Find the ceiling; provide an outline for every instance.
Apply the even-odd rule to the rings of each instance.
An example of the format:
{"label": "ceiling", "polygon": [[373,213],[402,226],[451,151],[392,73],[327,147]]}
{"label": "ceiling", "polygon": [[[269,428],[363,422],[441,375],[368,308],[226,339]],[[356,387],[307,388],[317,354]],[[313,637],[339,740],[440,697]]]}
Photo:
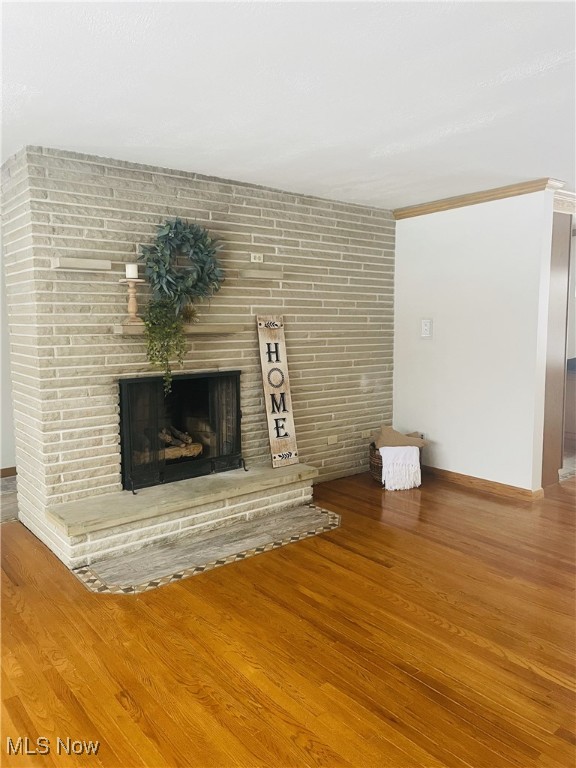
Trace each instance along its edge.
{"label": "ceiling", "polygon": [[30,143],[191,171],[340,200],[394,208],[544,177],[562,179],[570,191],[575,189],[575,2],[255,2],[3,3],[3,159]]}

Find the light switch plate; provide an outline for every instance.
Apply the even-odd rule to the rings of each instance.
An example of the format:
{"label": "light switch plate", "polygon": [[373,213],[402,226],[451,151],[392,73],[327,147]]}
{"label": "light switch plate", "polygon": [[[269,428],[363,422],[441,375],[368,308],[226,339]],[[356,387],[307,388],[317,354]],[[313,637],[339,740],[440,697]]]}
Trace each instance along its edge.
{"label": "light switch plate", "polygon": [[421,338],[426,339],[431,339],[433,336],[433,319],[421,319]]}

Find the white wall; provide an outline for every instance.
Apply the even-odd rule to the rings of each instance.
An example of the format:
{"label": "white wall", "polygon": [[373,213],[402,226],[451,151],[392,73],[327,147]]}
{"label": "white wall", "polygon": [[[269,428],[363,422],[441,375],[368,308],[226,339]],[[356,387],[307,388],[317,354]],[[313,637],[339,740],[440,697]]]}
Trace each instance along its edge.
{"label": "white wall", "polygon": [[[401,431],[422,430],[431,441],[423,456],[423,464],[535,491],[541,484],[545,362],[553,193],[545,191],[398,221],[396,247],[395,316],[394,426]],[[420,339],[420,319],[433,318],[433,339]]]}
{"label": "white wall", "polygon": [[0,264],[0,293],[1,327],[0,349],[1,357],[1,384],[0,388],[1,396],[0,429],[0,468],[14,467],[16,465],[15,452],[14,430],[12,410],[11,385],[9,350],[9,339],[8,320],[5,297],[4,271]]}

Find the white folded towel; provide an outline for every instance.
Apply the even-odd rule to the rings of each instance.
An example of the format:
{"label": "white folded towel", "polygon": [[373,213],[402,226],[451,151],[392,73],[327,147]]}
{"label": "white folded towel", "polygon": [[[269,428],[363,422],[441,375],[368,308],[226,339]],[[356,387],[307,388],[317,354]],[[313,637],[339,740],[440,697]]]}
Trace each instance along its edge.
{"label": "white folded towel", "polygon": [[413,488],[421,486],[421,477],[419,447],[414,446],[400,446],[396,447],[383,447],[379,448],[382,459],[382,483],[387,490],[400,490]]}

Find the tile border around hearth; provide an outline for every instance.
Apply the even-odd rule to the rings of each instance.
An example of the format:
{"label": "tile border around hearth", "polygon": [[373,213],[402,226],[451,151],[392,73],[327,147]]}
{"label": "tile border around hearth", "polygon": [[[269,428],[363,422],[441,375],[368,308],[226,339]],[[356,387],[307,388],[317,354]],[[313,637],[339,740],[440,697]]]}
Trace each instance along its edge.
{"label": "tile border around hearth", "polygon": [[156,578],[141,584],[122,586],[105,583],[90,566],[71,569],[72,573],[81,581],[88,590],[98,594],[110,594],[133,595],[144,593],[172,583],[178,582],[196,575],[276,549],[337,528],[340,524],[340,515],[310,503],[306,505],[311,509],[317,511],[326,516],[326,523],[312,530],[306,530],[283,539],[276,540],[255,548],[241,551],[223,558],[210,561],[205,564],[182,570],[161,578]]}

